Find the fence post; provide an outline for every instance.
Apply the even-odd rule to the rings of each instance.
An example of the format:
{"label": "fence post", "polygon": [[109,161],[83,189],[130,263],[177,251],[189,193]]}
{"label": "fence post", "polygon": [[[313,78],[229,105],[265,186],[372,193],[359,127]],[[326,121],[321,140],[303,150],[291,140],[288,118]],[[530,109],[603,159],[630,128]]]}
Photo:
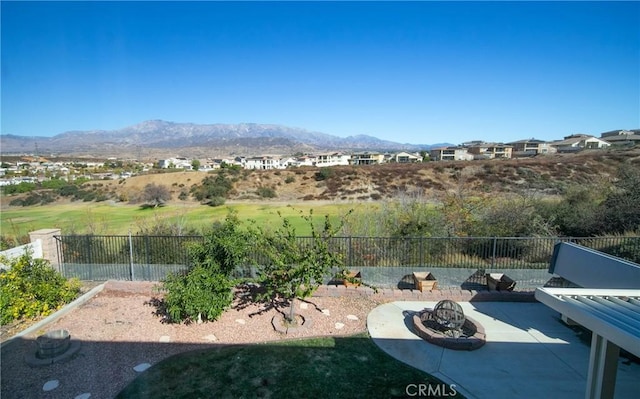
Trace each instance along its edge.
{"label": "fence post", "polygon": [[491,268],[494,269],[495,269],[496,254],[497,246],[497,237],[493,237],[493,242],[492,259]]}
{"label": "fence post", "polygon": [[37,240],[41,240],[42,250],[42,257],[50,262],[51,266],[58,271],[61,271],[59,263],[58,248],[54,236],[60,235],[61,231],[60,229],[43,229],[35,231],[29,233],[30,241],[34,244]]}
{"label": "fence post", "polygon": [[130,230],[129,233],[129,241],[130,261],[130,275],[131,281],[135,281],[134,271],[133,264],[133,254],[132,235]]}
{"label": "fence post", "polygon": [[348,267],[352,267],[353,266],[352,249],[352,238],[350,235],[348,238]]}

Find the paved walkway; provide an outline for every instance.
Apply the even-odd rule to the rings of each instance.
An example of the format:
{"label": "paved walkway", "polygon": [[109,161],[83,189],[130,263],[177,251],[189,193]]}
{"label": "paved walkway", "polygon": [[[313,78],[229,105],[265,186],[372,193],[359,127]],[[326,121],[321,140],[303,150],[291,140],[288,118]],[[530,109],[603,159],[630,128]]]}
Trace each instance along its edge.
{"label": "paved walkway", "polygon": [[[459,302],[465,313],[484,326],[487,336],[487,344],[475,351],[456,351],[442,348],[424,341],[411,331],[411,312],[434,307],[436,302],[398,301],[384,304],[371,311],[367,320],[369,332],[376,344],[387,353],[404,362],[436,377],[448,384],[455,384],[455,389],[470,398],[584,398],[590,350],[588,344],[582,341],[575,331],[567,327],[560,321],[557,313],[540,303],[478,302]],[[618,364],[615,398],[640,398],[640,365],[621,358]]]}

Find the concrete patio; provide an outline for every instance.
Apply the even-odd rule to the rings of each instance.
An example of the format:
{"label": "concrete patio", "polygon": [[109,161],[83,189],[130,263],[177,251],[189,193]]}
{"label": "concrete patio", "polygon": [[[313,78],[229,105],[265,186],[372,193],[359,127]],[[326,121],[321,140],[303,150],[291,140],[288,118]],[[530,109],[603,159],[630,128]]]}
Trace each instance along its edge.
{"label": "concrete patio", "polygon": [[[397,359],[437,377],[447,384],[455,384],[455,389],[469,398],[547,398],[551,397],[574,398],[584,399],[590,354],[589,341],[582,340],[576,332],[562,323],[557,312],[540,303],[488,302],[460,302],[465,314],[482,324],[486,331],[487,344],[473,352],[445,349],[422,340],[412,330],[411,314],[426,308],[433,308],[437,302],[398,301],[384,304],[371,311],[367,320],[368,330],[375,343],[383,350]],[[615,398],[640,398],[640,364],[619,358]]]}

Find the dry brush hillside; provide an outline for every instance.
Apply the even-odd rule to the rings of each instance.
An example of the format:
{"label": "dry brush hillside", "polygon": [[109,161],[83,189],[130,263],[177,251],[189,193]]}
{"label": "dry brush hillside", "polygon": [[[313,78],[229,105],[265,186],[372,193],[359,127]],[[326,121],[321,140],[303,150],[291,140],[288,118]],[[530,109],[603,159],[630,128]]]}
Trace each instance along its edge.
{"label": "dry brush hillside", "polygon": [[[498,193],[526,193],[546,195],[555,195],[571,184],[594,185],[614,178],[620,167],[640,168],[640,149],[603,151],[586,151],[579,154],[544,156],[529,159],[445,162],[432,162],[416,164],[390,164],[370,166],[350,166],[332,167],[327,170],[315,168],[304,168],[281,170],[241,170],[235,175],[230,175],[234,182],[229,200],[267,200],[259,194],[266,188],[273,190],[275,197],[268,200],[289,202],[319,200],[358,201],[383,199],[396,196],[400,192],[416,192],[427,198],[436,198],[444,192],[463,189],[468,192],[490,195]],[[200,184],[207,174],[200,172],[173,172],[138,176],[124,180],[95,183],[90,183],[124,200],[133,201],[139,198],[144,186],[150,183],[166,186],[171,191],[173,201],[178,201],[181,192],[188,193],[192,186]],[[194,202],[189,196],[185,201]]]}

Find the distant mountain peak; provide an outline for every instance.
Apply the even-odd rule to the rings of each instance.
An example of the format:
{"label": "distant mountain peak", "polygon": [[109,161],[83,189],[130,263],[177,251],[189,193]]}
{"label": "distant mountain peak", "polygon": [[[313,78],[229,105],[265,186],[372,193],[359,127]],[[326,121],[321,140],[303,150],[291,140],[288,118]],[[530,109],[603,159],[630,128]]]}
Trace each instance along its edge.
{"label": "distant mountain peak", "polygon": [[[111,130],[70,131],[48,138],[38,138],[39,149],[46,152],[71,154],[86,153],[117,156],[127,149],[136,148],[171,150],[186,149],[238,154],[241,149],[249,156],[267,153],[287,153],[335,150],[346,151],[417,151],[425,149],[425,146],[398,143],[363,134],[355,135],[344,138],[324,133],[308,131],[304,129],[272,124],[246,123],[232,124],[201,124],[173,122],[156,119],[141,122],[121,129]],[[33,137],[1,135],[3,153],[22,152],[28,147],[25,142],[33,143]]]}

